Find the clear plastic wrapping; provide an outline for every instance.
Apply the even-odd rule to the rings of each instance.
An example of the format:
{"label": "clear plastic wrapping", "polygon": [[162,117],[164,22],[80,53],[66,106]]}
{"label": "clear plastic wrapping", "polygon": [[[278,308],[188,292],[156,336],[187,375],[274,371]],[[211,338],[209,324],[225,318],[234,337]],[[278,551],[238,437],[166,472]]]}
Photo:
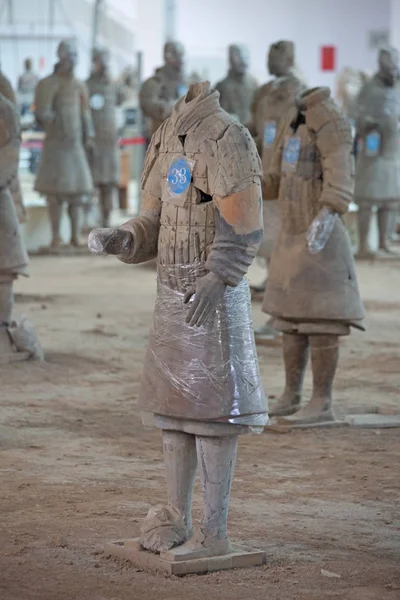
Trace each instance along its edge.
{"label": "clear plastic wrapping", "polygon": [[158,266],[158,293],[145,363],[139,404],[141,409],[165,416],[194,420],[262,426],[268,423],[267,402],[261,381],[255,345],[248,283],[245,278],[236,288],[227,287],[224,298],[216,311],[202,327],[190,327],[185,321],[190,306],[183,303],[184,294],[204,272],[204,265],[198,264]]}
{"label": "clear plastic wrapping", "polygon": [[324,207],[313,221],[310,226],[307,232],[307,237],[308,247],[311,254],[317,254],[325,247],[334,227],[336,218],[336,214],[329,210],[328,208]]}

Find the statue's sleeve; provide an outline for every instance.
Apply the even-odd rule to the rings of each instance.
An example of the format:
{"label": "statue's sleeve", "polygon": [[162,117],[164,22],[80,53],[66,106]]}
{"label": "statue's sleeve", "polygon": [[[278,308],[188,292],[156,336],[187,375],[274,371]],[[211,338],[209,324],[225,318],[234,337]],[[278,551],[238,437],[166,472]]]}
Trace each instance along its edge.
{"label": "statue's sleeve", "polygon": [[158,121],[163,121],[171,115],[173,104],[168,101],[163,99],[161,93],[162,83],[155,77],[151,77],[144,82],[141,88],[139,96],[141,108],[145,116]]}
{"label": "statue's sleeve", "polygon": [[91,112],[89,104],[89,96],[88,89],[87,85],[81,82],[81,115],[83,134],[83,139],[85,143],[89,138],[93,138],[95,135]]}
{"label": "statue's sleeve", "polygon": [[268,170],[263,175],[262,186],[263,200],[274,200],[278,198],[280,188],[281,176],[282,158],[288,127],[292,121],[296,111],[291,111],[289,118],[280,119],[276,136],[272,147]]}
{"label": "statue's sleeve", "polygon": [[323,170],[323,183],[322,192],[319,200],[321,205],[329,208],[340,214],[346,213],[353,197],[354,185],[354,166],[353,143],[349,122],[334,105],[331,110],[327,110],[326,121],[317,132],[316,144],[321,155]]}
{"label": "statue's sleeve", "polygon": [[381,105],[374,106],[373,99],[373,82],[367,82],[362,88],[356,99],[355,106],[355,123],[357,134],[361,136],[365,136],[370,131],[375,128],[379,128],[383,115],[383,111],[384,107]]}
{"label": "statue's sleeve", "polygon": [[215,208],[216,230],[215,237],[212,248],[206,263],[206,268],[220,277],[227,285],[237,286],[247,272],[256,254],[263,237],[262,205],[261,194],[261,164],[255,144],[247,130],[238,123],[229,126],[222,137],[217,143],[217,151],[214,158],[217,162],[216,176],[211,188]]}
{"label": "statue's sleeve", "polygon": [[158,251],[158,241],[160,225],[162,180],[159,167],[159,151],[162,126],[154,134],[147,151],[143,168],[141,182],[142,195],[141,202],[141,207],[139,215],[125,223],[121,228],[132,233],[134,242],[130,252],[123,255],[117,256],[121,261],[130,264],[135,264],[154,259],[157,255]]}
{"label": "statue's sleeve", "polygon": [[53,104],[57,89],[56,84],[52,85],[50,79],[46,78],[39,82],[35,92],[35,98],[34,102],[35,108],[35,116],[38,123],[46,129],[46,126],[54,122],[55,116]]}

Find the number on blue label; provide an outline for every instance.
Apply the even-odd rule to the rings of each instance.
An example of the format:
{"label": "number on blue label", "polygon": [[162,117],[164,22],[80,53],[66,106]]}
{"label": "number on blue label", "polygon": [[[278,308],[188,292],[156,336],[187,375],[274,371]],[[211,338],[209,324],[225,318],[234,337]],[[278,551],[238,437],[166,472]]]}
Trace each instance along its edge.
{"label": "number on blue label", "polygon": [[191,178],[191,169],[189,163],[184,157],[180,157],[173,160],[170,166],[167,177],[169,190],[173,195],[180,195],[185,193],[190,186]]}

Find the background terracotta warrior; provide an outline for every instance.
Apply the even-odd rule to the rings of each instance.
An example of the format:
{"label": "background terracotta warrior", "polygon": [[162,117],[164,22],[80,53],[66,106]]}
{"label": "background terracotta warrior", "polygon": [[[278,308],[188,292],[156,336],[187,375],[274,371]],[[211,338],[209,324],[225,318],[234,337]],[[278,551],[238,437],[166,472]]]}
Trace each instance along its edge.
{"label": "background terracotta warrior", "polygon": [[[146,158],[142,179],[142,203],[140,215],[119,229],[94,230],[89,237],[89,246],[93,251],[115,254],[125,263],[138,263],[158,257],[158,295],[143,375],[139,402],[144,422],[162,429],[169,507],[151,510],[142,527],[141,543],[149,550],[161,552],[177,546],[171,553],[182,559],[221,555],[231,551],[226,529],[230,489],[235,461],[238,434],[262,429],[268,418],[255,350],[248,283],[243,278],[255,255],[262,236],[261,195],[261,167],[254,143],[247,130],[219,107],[218,92],[211,92],[208,82],[191,86],[187,95],[178,102],[171,116],[153,136]],[[197,464],[199,468],[205,497],[204,517],[200,528],[192,533],[191,502]]]}
{"label": "background terracotta warrior", "polygon": [[33,71],[31,58],[27,58],[24,62],[24,71],[18,80],[18,97],[21,114],[22,116],[31,109],[34,99],[36,87],[39,81],[38,75]]}
{"label": "background terracotta warrior", "polygon": [[[263,311],[274,317],[273,326],[283,333],[283,354],[285,366],[286,384],[284,394],[270,413],[278,416],[295,414],[287,420],[295,424],[322,422],[335,420],[332,410],[332,387],[338,359],[338,340],[340,335],[348,335],[352,326],[362,329],[363,309],[360,300],[349,237],[339,216],[347,211],[352,198],[354,179],[351,130],[348,122],[331,98],[329,88],[314,88],[303,93],[297,102],[298,107],[291,111],[280,127],[274,144],[269,170],[264,176],[264,198],[275,198],[278,194],[281,214],[281,228],[272,255],[264,300]],[[301,393],[310,346],[313,378],[313,391],[311,401],[300,410]]]}
{"label": "background terracotta warrior", "polygon": [[[305,87],[298,77],[294,74],[295,50],[294,44],[289,41],[279,41],[271,45],[268,54],[268,71],[274,78],[259,89],[255,97],[252,109],[253,113],[252,131],[255,137],[262,160],[263,172],[267,172],[270,164],[272,149],[277,129],[282,118],[287,116],[288,111],[294,106],[295,98]],[[264,238],[258,255],[268,262],[271,256],[273,245],[279,232],[280,222],[278,199],[273,202],[264,203]],[[257,336],[265,336],[269,337],[274,334],[267,324],[257,332]],[[255,291],[263,291],[265,284],[260,288]]]}
{"label": "background terracotta warrior", "polygon": [[400,109],[399,56],[397,49],[389,47],[379,51],[379,71],[366,83],[357,99],[356,123],[357,135],[360,141],[357,153],[355,196],[359,209],[359,231],[360,245],[358,254],[360,258],[368,258],[377,254],[370,249],[368,242],[372,207],[378,206],[379,248],[384,254],[390,252],[388,238],[393,226],[391,222],[400,206],[400,138],[399,131]]}
{"label": "background terracotta warrior", "polygon": [[231,45],[228,50],[229,64],[229,71],[227,77],[221,81],[216,85],[216,89],[220,94],[220,103],[221,107],[247,127],[251,126],[251,108],[258,85],[256,79],[247,73],[249,60],[247,49],[243,46],[237,45]]}
{"label": "background terracotta warrior", "polygon": [[47,197],[52,233],[51,248],[58,248],[60,244],[60,227],[63,203],[67,202],[71,228],[71,245],[79,246],[79,227],[80,209],[86,195],[92,194],[93,188],[92,179],[86,153],[93,148],[93,130],[85,85],[75,78],[73,74],[77,59],[75,44],[68,40],[60,43],[58,50],[59,61],[55,67],[53,74],[40,81],[36,91],[35,108],[37,121],[43,126],[46,135],[38,173],[34,189]]}
{"label": "background terracotta warrior", "polygon": [[104,49],[98,49],[93,51],[93,67],[91,75],[87,82],[88,94],[95,134],[95,144],[89,158],[94,184],[99,190],[100,203],[102,216],[102,226],[106,228],[109,224],[109,219],[113,206],[113,193],[119,182],[119,159],[118,136],[116,118],[116,107],[122,103],[123,99],[120,89],[116,84],[112,82],[109,73],[109,52]]}
{"label": "background terracotta warrior", "polygon": [[[18,173],[12,180],[9,187],[14,201],[17,212],[19,222],[22,223],[26,221],[26,210],[24,205],[21,187]],[[17,99],[11,84],[7,77],[0,70],[0,93],[17,107]]]}
{"label": "background terracotta warrior", "polygon": [[28,262],[28,257],[22,242],[16,210],[8,187],[17,174],[19,158],[20,132],[19,119],[15,105],[0,93],[0,257],[0,362],[11,360],[18,351],[27,352],[27,357],[42,358],[42,351],[28,320],[24,318],[19,325],[12,321],[13,297],[13,282],[19,275],[25,275]]}
{"label": "background terracotta warrior", "polygon": [[167,42],[164,47],[164,57],[165,63],[163,67],[157,69],[154,76],[151,77],[144,82],[140,91],[140,102],[141,108],[145,117],[151,120],[151,134],[155,132],[165,119],[171,115],[173,107],[179,97],[183,96],[187,91],[187,87],[183,72],[184,62],[184,46],[178,42]]}

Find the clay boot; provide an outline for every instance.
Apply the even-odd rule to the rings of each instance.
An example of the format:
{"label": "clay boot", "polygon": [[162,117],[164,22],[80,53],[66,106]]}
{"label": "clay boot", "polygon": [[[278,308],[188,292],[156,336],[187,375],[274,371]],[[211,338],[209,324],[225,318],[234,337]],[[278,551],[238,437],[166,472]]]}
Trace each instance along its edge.
{"label": "clay boot", "polygon": [[165,553],[160,554],[162,559],[180,561],[204,558],[228,554],[233,551],[227,534],[227,523],[230,493],[236,459],[237,445],[238,436],[222,436],[218,437],[196,436],[197,455],[200,471],[200,477],[203,489],[204,505],[204,513],[201,525],[187,542]]}
{"label": "clay boot", "polygon": [[294,414],[300,407],[302,387],[309,354],[309,343],[307,335],[295,334],[283,334],[283,354],[285,370],[285,388],[283,394],[277,403],[269,411],[270,416],[285,416]]}
{"label": "clay boot", "polygon": [[196,443],[195,436],[181,432],[163,430],[163,449],[167,483],[168,507],[160,506],[150,510],[141,528],[141,534],[140,541],[143,547],[154,552],[166,551],[175,546],[183,543],[193,534],[191,513],[193,489],[196,475],[197,463]]}
{"label": "clay boot", "polygon": [[332,389],[338,361],[339,347],[338,335],[313,335],[309,337],[311,349],[311,357],[313,380],[313,391],[311,399],[308,404],[302,408],[292,416],[282,420],[289,424],[301,426],[335,422],[335,417],[332,408]]}

